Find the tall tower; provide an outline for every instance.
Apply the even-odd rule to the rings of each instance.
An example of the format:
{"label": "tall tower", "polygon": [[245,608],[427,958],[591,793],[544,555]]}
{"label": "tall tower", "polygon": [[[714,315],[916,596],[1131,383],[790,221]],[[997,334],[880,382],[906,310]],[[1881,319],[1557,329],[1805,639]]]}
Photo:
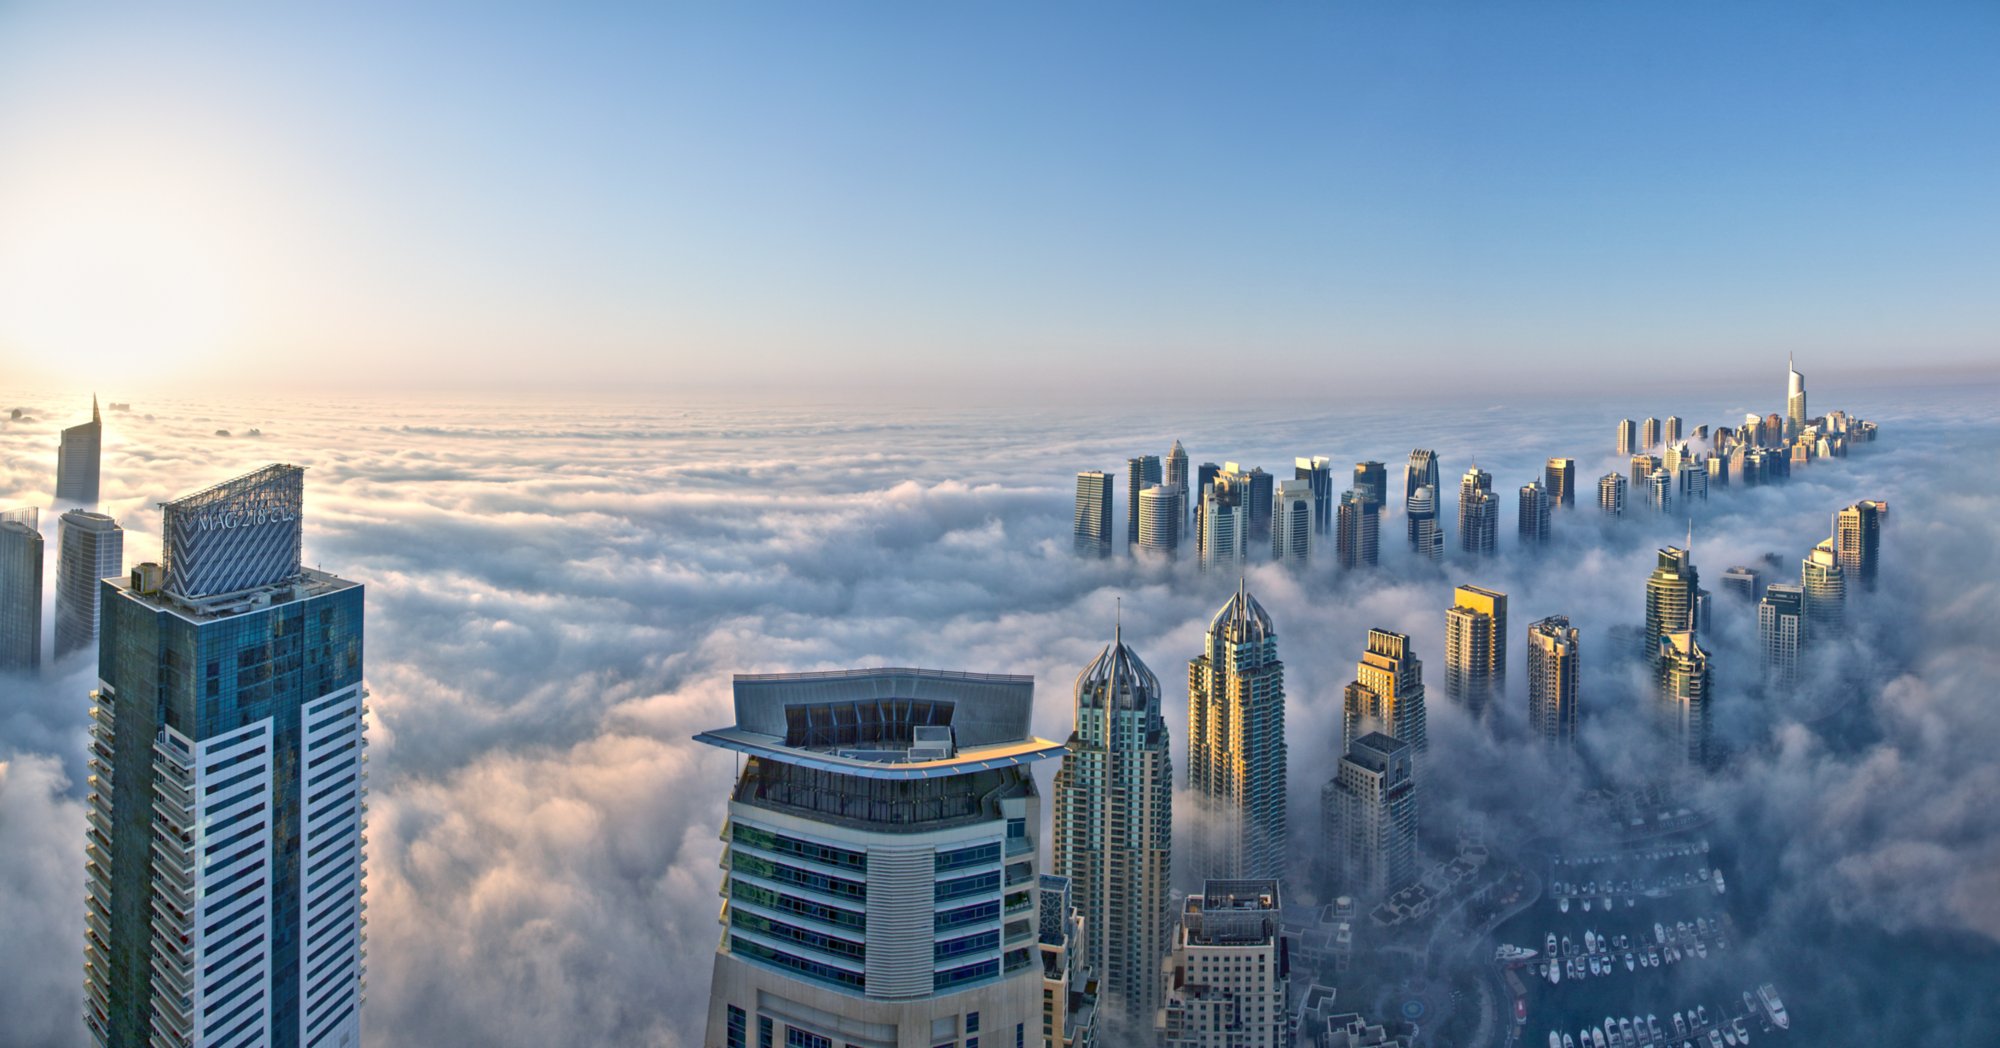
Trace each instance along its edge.
{"label": "tall tower", "polygon": [[1171,882],[1172,779],[1169,743],[1158,679],[1115,630],[1114,639],[1076,679],[1075,724],[1055,779],[1052,863],[1055,874],[1069,879],[1085,927],[1086,959],[1098,975],[1101,1008],[1115,1014],[1114,1024],[1133,1031],[1149,1027],[1158,1004],[1160,963],[1167,950],[1172,916],[1169,897]]}
{"label": "tall tower", "polygon": [[1653,417],[1648,417],[1640,424],[1640,446],[1642,450],[1649,451],[1659,446],[1661,442],[1661,428],[1659,420]]}
{"label": "tall tower", "polygon": [[1160,459],[1156,454],[1129,459],[1127,465],[1127,525],[1127,552],[1136,552],[1139,539],[1139,506],[1138,495],[1147,485],[1162,483],[1163,477]]}
{"label": "tall tower", "polygon": [[1653,469],[1646,479],[1647,505],[1654,512],[1663,514],[1669,512],[1675,504],[1674,493],[1675,476],[1662,467]]}
{"label": "tall tower", "polygon": [[1426,484],[1410,497],[1407,503],[1410,540],[1414,552],[1420,557],[1435,562],[1442,560],[1444,547],[1443,534],[1436,520],[1436,488]]}
{"label": "tall tower", "polygon": [[1796,368],[1792,359],[1788,354],[1788,379],[1786,403],[1786,415],[1784,421],[1784,435],[1787,441],[1803,432],[1810,417],[1808,412],[1806,394],[1803,376]]}
{"label": "tall tower", "polygon": [[58,560],[54,651],[58,660],[77,650],[95,646],[100,618],[100,580],[123,574],[123,530],[111,516],[76,508],[64,513],[59,520]]}
{"label": "tall tower", "polygon": [[1382,506],[1386,505],[1386,470],[1383,463],[1370,460],[1356,463],[1353,469],[1353,490],[1362,497]]}
{"label": "tall tower", "polygon": [[1113,518],[1113,477],[1107,471],[1081,471],[1077,475],[1073,542],[1074,552],[1081,556],[1102,558],[1110,556],[1112,551],[1111,523]]}
{"label": "tall tower", "polygon": [[1337,528],[1337,554],[1340,565],[1344,568],[1375,566],[1379,558],[1379,523],[1380,503],[1356,491],[1351,490],[1343,493],[1339,504]]}
{"label": "tall tower", "polygon": [[1670,446],[1678,444],[1682,441],[1683,420],[1678,415],[1671,415],[1664,420],[1662,435],[1662,442]]}
{"label": "tall tower", "polygon": [[1270,536],[1275,491],[1274,478],[1260,467],[1243,468],[1236,462],[1225,463],[1225,471],[1239,475],[1247,486],[1243,500],[1247,527],[1246,538],[1253,541],[1267,541]]}
{"label": "tall tower", "polygon": [[1417,449],[1412,451],[1405,472],[1405,488],[1406,510],[1409,514],[1408,537],[1413,546],[1424,552],[1418,544],[1417,507],[1418,496],[1424,487],[1432,488],[1432,496],[1427,511],[1435,514],[1435,493],[1440,484],[1439,477],[1439,466],[1434,452],[1429,449]]}
{"label": "tall tower", "polygon": [[301,566],[302,467],[273,465],[163,505],[163,561],[101,583],[100,686],[92,695],[90,816],[86,839],[86,1022],[98,1045],[174,1044],[352,1045],[360,1038],[364,941],[366,691],[363,684],[363,585]]}
{"label": "tall tower", "polygon": [[1492,699],[1504,693],[1506,670],[1507,594],[1476,586],[1459,586],[1454,593],[1454,605],[1447,613],[1446,643],[1447,651],[1446,675],[1447,695],[1476,715],[1484,711]]}
{"label": "tall tower", "polygon": [[1704,595],[1700,589],[1698,573],[1686,548],[1666,547],[1657,550],[1656,568],[1649,577],[1646,586],[1645,613],[1645,631],[1641,639],[1641,653],[1657,670],[1661,665],[1660,637],[1678,631],[1694,632],[1697,624],[1697,602]]}
{"label": "tall tower", "polygon": [[1802,562],[1802,584],[1808,639],[1814,641],[1837,634],[1843,629],[1846,588],[1846,576],[1834,550],[1834,539],[1830,538],[1819,543]]}
{"label": "tall tower", "polygon": [[1178,557],[1181,535],[1187,518],[1184,506],[1184,489],[1177,485],[1150,485],[1139,494],[1140,511],[1140,550],[1169,558]]}
{"label": "tall tower", "polygon": [[1239,583],[1239,590],[1214,617],[1205,636],[1204,651],[1189,663],[1188,790],[1196,796],[1204,831],[1193,843],[1194,867],[1200,877],[1284,879],[1287,869],[1288,824],[1286,806],[1287,759],[1284,674],[1277,650],[1277,636],[1267,613]]}
{"label": "tall tower", "polygon": [[735,725],[700,733],[695,740],[742,754],[742,771],[726,807],[722,937],[714,957],[704,1046],[887,1044],[903,1046],[961,1043],[973,1035],[997,1045],[1022,1045],[1041,1022],[1043,982],[1038,946],[1040,801],[1029,763],[1062,754],[1063,745],[1033,737],[1029,730],[1034,685],[1032,677],[913,669],[862,669],[738,676],[734,680]]}
{"label": "tall tower", "polygon": [[1220,472],[1204,489],[1197,524],[1197,550],[1201,571],[1243,564],[1247,554],[1248,526],[1244,501],[1248,494],[1248,485],[1238,474]]}
{"label": "tall tower", "polygon": [[1627,482],[1624,475],[1616,472],[1603,475],[1598,482],[1598,499],[1601,512],[1611,516],[1621,516],[1625,508]]}
{"label": "tall tower", "polygon": [[1573,748],[1579,719],[1578,688],[1580,677],[1579,635],[1566,616],[1551,616],[1529,624],[1527,638],[1527,666],[1530,730],[1539,738],[1566,749]]}
{"label": "tall tower", "polygon": [[1712,720],[1710,708],[1711,684],[1708,655],[1700,648],[1692,631],[1682,630],[1662,635],[1657,642],[1662,676],[1659,689],[1661,714],[1670,740],[1674,741],[1690,766],[1702,767],[1709,763]]}
{"label": "tall tower", "polygon": [[1544,473],[1544,483],[1552,506],[1566,508],[1574,506],[1576,499],[1576,486],[1578,482],[1577,466],[1575,459],[1553,457],[1547,460]]}
{"label": "tall tower", "polygon": [[1189,456],[1178,439],[1176,439],[1165,460],[1163,484],[1178,485],[1185,491],[1191,490],[1189,484]]}
{"label": "tall tower", "polygon": [[1304,566],[1311,558],[1317,513],[1317,496],[1311,480],[1290,480],[1279,483],[1274,499],[1271,541],[1272,556],[1275,561],[1297,567]]}
{"label": "tall tower", "polygon": [[1801,667],[1801,652],[1806,634],[1804,593],[1800,584],[1772,582],[1757,605],[1759,637],[1763,671],[1766,683],[1787,691],[1797,686]]}
{"label": "tall tower", "polygon": [[38,529],[39,507],[0,512],[0,671],[35,671],[41,664],[42,601],[43,595],[44,541]]}
{"label": "tall tower", "polygon": [[94,507],[99,500],[102,423],[94,393],[91,421],[63,429],[58,453],[56,499]]}
{"label": "tall tower", "polygon": [[1339,872],[1339,887],[1343,893],[1372,900],[1390,895],[1414,881],[1417,871],[1418,814],[1413,749],[1408,743],[1379,732],[1371,732],[1354,740],[1338,763],[1335,776],[1324,787],[1321,794],[1323,835]]}
{"label": "tall tower", "polygon": [[1042,1048],[1089,1048],[1096,1044],[1101,1015],[1097,1006],[1096,973],[1087,960],[1088,942],[1084,920],[1074,904],[1069,878],[1043,874],[1039,879],[1038,945],[1041,955],[1042,985]]}
{"label": "tall tower", "polygon": [[1863,590],[1873,590],[1878,564],[1881,523],[1887,512],[1887,505],[1881,501],[1865,500],[1837,511],[1834,518],[1834,540],[1836,559],[1847,577],[1855,580]]}
{"label": "tall tower", "polygon": [[1491,555],[1497,552],[1498,505],[1491,492],[1491,474],[1478,469],[1475,464],[1461,479],[1458,526],[1459,544],[1462,551],[1478,555]]}
{"label": "tall tower", "polygon": [[1315,535],[1327,535],[1332,528],[1332,510],[1334,498],[1331,473],[1331,460],[1323,456],[1311,457],[1299,457],[1295,459],[1295,479],[1309,482],[1312,499],[1312,530]]}
{"label": "tall tower", "polygon": [[1376,628],[1369,631],[1367,648],[1357,666],[1356,679],[1347,686],[1344,695],[1342,751],[1346,751],[1360,736],[1378,730],[1410,744],[1420,754],[1427,750],[1427,722],[1425,712],[1421,661],[1414,656],[1407,635]]}
{"label": "tall tower", "polygon": [[1616,429],[1616,453],[1620,456],[1628,456],[1635,453],[1639,450],[1637,424],[1634,420],[1628,418],[1619,420]]}
{"label": "tall tower", "polygon": [[1518,504],[1518,535],[1522,546],[1534,547],[1546,544],[1551,537],[1550,510],[1552,499],[1549,491],[1538,481],[1531,481],[1519,489]]}

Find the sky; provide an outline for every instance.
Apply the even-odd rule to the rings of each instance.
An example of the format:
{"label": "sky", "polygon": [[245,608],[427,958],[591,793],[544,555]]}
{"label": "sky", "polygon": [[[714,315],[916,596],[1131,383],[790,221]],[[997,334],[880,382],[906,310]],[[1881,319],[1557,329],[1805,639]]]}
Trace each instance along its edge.
{"label": "sky", "polygon": [[[8,374],[70,384],[126,378],[158,388],[641,390],[716,397],[1263,400],[1592,388],[1729,379],[1742,360],[1800,352],[1808,372],[1881,376],[1988,368],[2000,357],[2000,214],[1990,177],[2000,166],[2000,9],[1989,3],[1831,4],[603,5],[585,15],[550,5],[72,5],[0,5],[0,360]],[[1250,378],[1219,395],[1212,377],[1225,360]]]}

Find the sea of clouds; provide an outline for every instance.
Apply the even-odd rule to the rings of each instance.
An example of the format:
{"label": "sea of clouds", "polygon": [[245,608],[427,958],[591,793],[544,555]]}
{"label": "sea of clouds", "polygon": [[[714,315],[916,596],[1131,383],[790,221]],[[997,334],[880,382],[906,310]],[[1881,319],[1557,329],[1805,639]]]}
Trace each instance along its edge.
{"label": "sea of clouds", "polygon": [[[1592,505],[1617,416],[1682,414],[1692,429],[1776,407],[1749,394],[1658,402],[1119,412],[679,406],[605,402],[157,401],[107,415],[103,506],[126,526],[128,562],[158,555],[158,502],[276,460],[306,465],[306,561],[367,584],[367,681],[372,692],[367,1039],[373,1044],[698,1044],[717,929],[719,829],[736,758],[689,741],[696,731],[731,723],[730,675],[884,664],[1034,674],[1038,734],[1067,737],[1074,675],[1108,642],[1119,597],[1125,638],[1163,679],[1170,728],[1185,725],[1185,663],[1236,581],[1179,565],[1080,561],[1070,553],[1074,472],[1092,467],[1120,474],[1116,536],[1123,545],[1123,460],[1183,441],[1195,462],[1236,460],[1289,478],[1296,454],[1385,461],[1393,497],[1411,447],[1437,448],[1447,490],[1476,457],[1502,501],[1501,556],[1428,565],[1407,552],[1400,509],[1384,514],[1379,569],[1252,567],[1246,583],[1276,621],[1288,685],[1292,824],[1302,854],[1315,843],[1318,795],[1338,750],[1340,695],[1372,625],[1410,633],[1432,690],[1423,819],[1433,835],[1470,825],[1503,840],[1564,831],[1575,819],[1573,778],[1520,735],[1525,688],[1520,649],[1528,621],[1566,613],[1583,632],[1584,764],[1605,782],[1641,783],[1660,771],[1643,728],[1641,679],[1612,635],[1639,622],[1655,548],[1684,537],[1684,516],[1603,520]],[[1989,1043],[2000,1019],[2000,702],[2000,487],[1984,474],[1984,452],[2000,439],[1994,391],[1848,390],[1814,400],[1882,422],[1882,440],[1769,487],[1717,489],[1694,513],[1695,559],[1716,602],[1712,635],[1725,766],[1693,791],[1730,854],[1745,978],[1779,980],[1806,1044]],[[81,1045],[82,757],[93,659],[82,656],[0,684],[0,1044]],[[1890,503],[1880,591],[1852,602],[1853,628],[1796,697],[1757,692],[1753,611],[1724,597],[1721,571],[1776,553],[1788,578],[1839,507],[1867,497]],[[1443,613],[1461,582],[1510,593],[1510,689],[1489,723],[1472,723],[1442,697]],[[54,578],[53,461],[57,430],[88,411],[80,396],[12,392],[29,418],[0,428],[0,507],[42,505]],[[1580,505],[1556,515],[1554,543],[1531,555],[1515,543],[1514,492],[1554,453],[1579,459]]]}

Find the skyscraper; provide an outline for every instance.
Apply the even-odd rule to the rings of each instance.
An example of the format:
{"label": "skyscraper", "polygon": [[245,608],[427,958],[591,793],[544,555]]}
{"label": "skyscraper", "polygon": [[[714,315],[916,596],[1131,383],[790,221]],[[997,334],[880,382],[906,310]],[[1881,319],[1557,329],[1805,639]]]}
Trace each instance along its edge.
{"label": "skyscraper", "polygon": [[1462,551],[1479,555],[1491,555],[1497,552],[1498,504],[1491,491],[1491,474],[1478,469],[1475,464],[1461,479],[1458,526],[1459,545]]}
{"label": "skyscraper", "polygon": [[1386,469],[1383,463],[1370,460],[1356,463],[1353,470],[1353,491],[1380,506],[1386,505]]}
{"label": "skyscraper", "polygon": [[1863,590],[1874,589],[1878,563],[1881,523],[1887,512],[1887,505],[1881,501],[1864,500],[1835,513],[1833,535],[1836,558],[1848,578],[1854,579]]}
{"label": "skyscraper", "polygon": [[1113,518],[1113,477],[1107,471],[1081,471],[1077,475],[1073,544],[1075,553],[1082,556],[1103,558],[1112,555],[1111,523]]}
{"label": "skyscraper", "polygon": [[[1095,971],[1086,960],[1089,942],[1083,918],[1074,905],[1070,879],[1046,874],[1040,877],[1038,940],[1042,963],[1042,1048],[1090,1048],[1097,1043],[1098,1018]],[[1148,981],[1157,984],[1157,971]]]}
{"label": "skyscraper", "polygon": [[1421,661],[1414,656],[1407,635],[1377,628],[1369,631],[1366,651],[1357,665],[1356,679],[1347,686],[1344,696],[1342,752],[1367,732],[1378,731],[1408,743],[1420,754],[1427,750],[1427,723]]}
{"label": "skyscraper", "polygon": [[112,517],[87,510],[75,509],[65,512],[59,520],[59,530],[54,651],[58,659],[81,649],[95,646],[100,618],[100,580],[123,574],[123,531]]}
{"label": "skyscraper", "polygon": [[1790,440],[1804,431],[1810,419],[1803,376],[1796,368],[1792,359],[1788,354],[1788,381],[1784,427],[1784,439]]}
{"label": "skyscraper", "polygon": [[1380,503],[1356,491],[1351,490],[1343,493],[1339,503],[1337,527],[1337,554],[1340,565],[1344,568],[1375,566],[1379,558],[1379,523]]}
{"label": "skyscraper", "polygon": [[1843,629],[1846,591],[1846,577],[1834,550],[1834,540],[1830,538],[1819,543],[1802,562],[1802,583],[1808,642],[1814,642],[1838,634]]}
{"label": "skyscraper", "polygon": [[86,842],[86,1023],[99,1045],[174,1044],[353,1045],[360,1038],[364,944],[366,752],[362,584],[301,566],[303,468],[274,464],[164,505],[162,564],[140,564],[128,578],[101,582],[100,687],[92,696],[92,776]]}
{"label": "skyscraper", "polygon": [[1163,483],[1167,485],[1179,485],[1184,492],[1190,490],[1189,457],[1180,441],[1176,439],[1165,460]]}
{"label": "skyscraper", "polygon": [[1295,460],[1295,479],[1309,482],[1313,501],[1312,530],[1315,535],[1325,535],[1331,532],[1334,494],[1330,459],[1324,456],[1314,457],[1300,457]]}
{"label": "skyscraper", "polygon": [[1098,976],[1100,1005],[1122,1029],[1148,1028],[1158,1004],[1160,963],[1169,945],[1173,789],[1169,743],[1158,679],[1115,630],[1114,639],[1076,679],[1075,724],[1055,780],[1052,864],[1055,873],[1068,879],[1085,926],[1086,960]]}
{"label": "skyscraper", "polygon": [[1370,732],[1353,741],[1338,763],[1335,776],[1324,787],[1321,797],[1323,833],[1339,874],[1339,891],[1373,901],[1390,895],[1414,881],[1417,871],[1417,841],[1418,817],[1413,748],[1405,742],[1379,732]]}
{"label": "skyscraper", "polygon": [[1201,571],[1242,564],[1246,558],[1248,533],[1244,500],[1248,495],[1247,484],[1235,473],[1218,473],[1204,490],[1197,525],[1197,550]]}
{"label": "skyscraper", "polygon": [[1127,459],[1127,507],[1128,511],[1127,552],[1137,551],[1139,537],[1139,505],[1138,496],[1147,485],[1162,483],[1163,477],[1159,456],[1148,455]]}
{"label": "skyscraper", "polygon": [[1201,807],[1198,822],[1204,829],[1193,843],[1193,867],[1201,877],[1263,877],[1283,879],[1288,867],[1288,824],[1286,806],[1287,757],[1283,663],[1278,658],[1276,632],[1267,613],[1240,583],[1238,591],[1214,617],[1205,636],[1204,651],[1189,663],[1188,788]]}
{"label": "skyscraper", "polygon": [[1551,616],[1529,624],[1527,636],[1527,667],[1530,729],[1539,739],[1566,748],[1573,748],[1579,720],[1578,689],[1580,678],[1579,634],[1566,616]]}
{"label": "skyscraper", "polygon": [[1603,475],[1598,482],[1598,499],[1601,511],[1612,516],[1621,516],[1625,507],[1627,481],[1624,475],[1616,472]]}
{"label": "skyscraper", "polygon": [[1140,493],[1140,550],[1156,555],[1173,558],[1178,556],[1181,534],[1187,518],[1184,506],[1184,490],[1177,485],[1163,484],[1149,486]]}
{"label": "skyscraper", "polygon": [[1187,898],[1162,977],[1164,1001],[1155,1034],[1161,1048],[1290,1048],[1290,954],[1284,941],[1279,879],[1246,880],[1207,879],[1201,891]]}
{"label": "skyscraper", "polygon": [[1504,693],[1506,670],[1507,598],[1505,594],[1481,587],[1459,586],[1454,592],[1454,606],[1447,611],[1446,636],[1446,695],[1476,715],[1484,711],[1494,698]]}
{"label": "skyscraper", "polygon": [[1634,455],[1629,462],[1631,480],[1635,497],[1644,491],[1652,474],[1662,466],[1661,458],[1643,453]]}
{"label": "skyscraper", "polygon": [[44,541],[38,529],[39,508],[31,507],[0,513],[0,671],[34,671],[40,668],[44,553]]}
{"label": "skyscraper", "polygon": [[1722,587],[1725,592],[1741,598],[1748,602],[1755,602],[1760,594],[1760,575],[1756,568],[1745,566],[1736,566],[1727,570],[1722,577]]}
{"label": "skyscraper", "polygon": [[1641,654],[1658,670],[1661,664],[1660,638],[1669,632],[1682,631],[1694,632],[1697,625],[1697,602],[1701,594],[1698,572],[1687,548],[1665,547],[1657,550],[1656,568],[1649,577],[1646,586],[1645,613],[1645,631],[1641,639]]}
{"label": "skyscraper", "polygon": [[1297,567],[1305,565],[1310,559],[1313,545],[1315,519],[1317,514],[1316,495],[1312,480],[1289,480],[1280,483],[1274,497],[1271,543],[1272,555],[1275,561]]}
{"label": "skyscraper", "polygon": [[94,507],[99,500],[102,425],[96,398],[94,394],[91,421],[66,428],[62,432],[58,454],[56,499]]}
{"label": "skyscraper", "polygon": [[1436,562],[1442,560],[1444,548],[1443,533],[1436,520],[1436,489],[1426,484],[1407,500],[1410,541],[1414,552],[1420,557]]}
{"label": "skyscraper", "polygon": [[1544,473],[1544,484],[1553,507],[1573,507],[1576,500],[1576,486],[1578,482],[1577,466],[1574,459],[1553,457],[1547,460]]}
{"label": "skyscraper", "polygon": [[1518,531],[1520,542],[1525,546],[1538,546],[1548,542],[1551,534],[1550,515],[1551,498],[1549,492],[1537,479],[1519,488],[1518,505]]}
{"label": "skyscraper", "polygon": [[1661,444],[1661,429],[1659,419],[1652,417],[1648,417],[1640,425],[1640,445],[1643,450],[1650,451]]}
{"label": "skyscraper", "polygon": [[1710,708],[1711,680],[1707,654],[1698,645],[1694,633],[1683,629],[1663,635],[1657,641],[1660,678],[1660,708],[1669,736],[1691,766],[1704,767],[1709,762],[1712,719]]}
{"label": "skyscraper", "polygon": [[1676,477],[1675,500],[1677,504],[1691,511],[1694,506],[1707,500],[1709,475],[1705,461],[1698,456],[1684,455],[1679,462]]}
{"label": "skyscraper", "polygon": [[1257,542],[1268,541],[1271,529],[1275,490],[1274,478],[1260,467],[1244,469],[1234,462],[1224,464],[1226,471],[1242,476],[1247,486],[1243,500],[1247,525],[1246,539]]}
{"label": "skyscraper", "polygon": [[1800,585],[1792,583],[1771,583],[1757,605],[1759,635],[1764,677],[1768,684],[1787,690],[1797,687],[1801,666],[1801,652],[1806,636],[1804,593]]}
{"label": "skyscraper", "polygon": [[1665,419],[1663,427],[1662,442],[1668,445],[1675,445],[1680,443],[1682,439],[1683,420],[1676,414]]}
{"label": "skyscraper", "polygon": [[734,681],[735,725],[698,734],[698,740],[743,755],[741,775],[729,799],[725,826],[723,932],[713,962],[706,1047],[963,1044],[971,1038],[1020,1047],[1042,1019],[1043,970],[1038,958],[1040,799],[1028,764],[1063,753],[1063,745],[1032,737],[1029,728],[1034,686],[1032,677],[913,669],[857,670],[737,676]]}
{"label": "skyscraper", "polygon": [[1675,504],[1674,491],[1674,475],[1663,468],[1655,468],[1646,480],[1647,507],[1654,512],[1663,514],[1669,512]]}
{"label": "skyscraper", "polygon": [[1439,486],[1439,466],[1434,452],[1428,449],[1417,449],[1412,451],[1405,472],[1405,487],[1406,509],[1409,515],[1408,536],[1412,545],[1423,552],[1418,542],[1417,512],[1417,498],[1422,489],[1427,487],[1433,489],[1428,511],[1435,513],[1436,490]]}
{"label": "skyscraper", "polygon": [[1638,443],[1637,423],[1633,420],[1628,418],[1618,421],[1616,429],[1616,454],[1623,456],[1628,456],[1641,449]]}

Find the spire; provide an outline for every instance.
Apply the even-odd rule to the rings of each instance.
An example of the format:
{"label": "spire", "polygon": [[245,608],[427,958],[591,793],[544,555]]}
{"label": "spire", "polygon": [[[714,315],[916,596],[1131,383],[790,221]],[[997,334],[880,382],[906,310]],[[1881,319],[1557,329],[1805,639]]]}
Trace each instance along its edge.
{"label": "spire", "polygon": [[99,411],[97,395],[93,392],[92,398],[93,402],[92,417],[92,422],[97,423],[102,422]]}
{"label": "spire", "polygon": [[1115,601],[1114,636],[1114,646],[1122,648],[1122,597],[1117,597]]}

